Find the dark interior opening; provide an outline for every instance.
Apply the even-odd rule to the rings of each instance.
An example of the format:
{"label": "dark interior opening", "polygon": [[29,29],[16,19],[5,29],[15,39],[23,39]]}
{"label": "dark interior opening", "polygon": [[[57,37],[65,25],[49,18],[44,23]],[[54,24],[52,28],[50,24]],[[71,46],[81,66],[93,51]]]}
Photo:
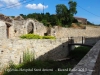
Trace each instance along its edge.
{"label": "dark interior opening", "polygon": [[27,27],[27,30],[28,34],[33,34],[33,27],[34,29],[33,23],[30,22]]}
{"label": "dark interior opening", "polygon": [[11,25],[7,23],[6,24],[6,28],[7,38],[9,38],[9,29]]}

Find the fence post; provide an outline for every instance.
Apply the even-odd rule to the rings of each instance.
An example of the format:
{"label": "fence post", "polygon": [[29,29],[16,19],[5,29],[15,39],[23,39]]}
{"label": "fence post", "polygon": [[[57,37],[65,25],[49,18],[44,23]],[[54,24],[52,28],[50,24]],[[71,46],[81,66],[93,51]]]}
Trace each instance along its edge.
{"label": "fence post", "polygon": [[82,45],[83,43],[83,35],[82,37]]}
{"label": "fence post", "polygon": [[73,41],[73,39],[72,41],[73,37],[71,37],[71,45]]}

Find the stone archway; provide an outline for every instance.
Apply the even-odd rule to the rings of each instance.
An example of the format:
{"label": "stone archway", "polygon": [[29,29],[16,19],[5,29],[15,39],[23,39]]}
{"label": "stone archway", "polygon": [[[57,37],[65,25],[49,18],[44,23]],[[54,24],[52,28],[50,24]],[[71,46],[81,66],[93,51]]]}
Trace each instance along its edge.
{"label": "stone archway", "polygon": [[36,28],[34,20],[30,19],[27,19],[25,26],[25,33],[27,34],[31,34],[36,32]]}
{"label": "stone archway", "polygon": [[30,34],[34,33],[34,27],[32,22],[28,22],[30,23],[27,25],[27,33]]}

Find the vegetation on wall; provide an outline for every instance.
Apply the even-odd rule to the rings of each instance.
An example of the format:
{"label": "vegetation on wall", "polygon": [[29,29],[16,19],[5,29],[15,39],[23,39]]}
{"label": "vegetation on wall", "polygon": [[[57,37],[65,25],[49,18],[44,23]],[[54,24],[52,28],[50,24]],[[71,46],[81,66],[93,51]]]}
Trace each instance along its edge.
{"label": "vegetation on wall", "polygon": [[46,26],[52,26],[59,25],[65,27],[66,27],[67,24],[67,27],[71,25],[71,23],[76,22],[73,16],[75,16],[73,15],[77,13],[76,7],[77,5],[77,3],[73,1],[70,1],[68,2],[69,8],[65,5],[64,4],[60,4],[56,5],[56,14],[50,14],[49,12],[43,13],[34,13],[26,15],[20,14],[23,18],[27,19],[28,18],[33,18],[41,22]]}
{"label": "vegetation on wall", "polygon": [[57,39],[53,36],[42,36],[35,34],[27,34],[20,36],[20,38],[25,39]]}
{"label": "vegetation on wall", "polygon": [[[32,54],[29,55],[29,51],[28,53],[26,52],[24,56],[26,57],[24,57],[25,61],[23,62],[26,62],[18,65],[13,65],[13,64],[9,66],[11,67],[7,68],[3,74],[4,75],[69,75],[67,74],[71,72],[69,71],[75,67],[75,65],[77,65],[80,60],[85,56],[90,49],[91,48],[85,47],[77,47],[79,48],[75,48],[75,50],[72,50],[68,57],[71,58],[71,59],[60,61],[44,60],[46,61],[37,60],[33,59],[33,61],[30,61],[31,57],[30,55]],[[25,60],[29,59],[28,60],[28,61]]]}

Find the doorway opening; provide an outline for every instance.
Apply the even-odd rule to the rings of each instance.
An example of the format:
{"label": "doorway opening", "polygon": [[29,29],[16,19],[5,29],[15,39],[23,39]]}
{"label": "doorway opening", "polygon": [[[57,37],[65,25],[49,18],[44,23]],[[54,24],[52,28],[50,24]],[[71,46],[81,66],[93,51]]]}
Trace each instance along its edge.
{"label": "doorway opening", "polygon": [[27,30],[28,34],[33,34],[34,31],[34,27],[32,22],[30,22],[27,27]]}
{"label": "doorway opening", "polygon": [[9,32],[10,34],[9,30],[10,32],[10,27],[11,25],[7,23],[6,24],[6,28],[7,38],[11,37],[10,36],[10,35]]}

